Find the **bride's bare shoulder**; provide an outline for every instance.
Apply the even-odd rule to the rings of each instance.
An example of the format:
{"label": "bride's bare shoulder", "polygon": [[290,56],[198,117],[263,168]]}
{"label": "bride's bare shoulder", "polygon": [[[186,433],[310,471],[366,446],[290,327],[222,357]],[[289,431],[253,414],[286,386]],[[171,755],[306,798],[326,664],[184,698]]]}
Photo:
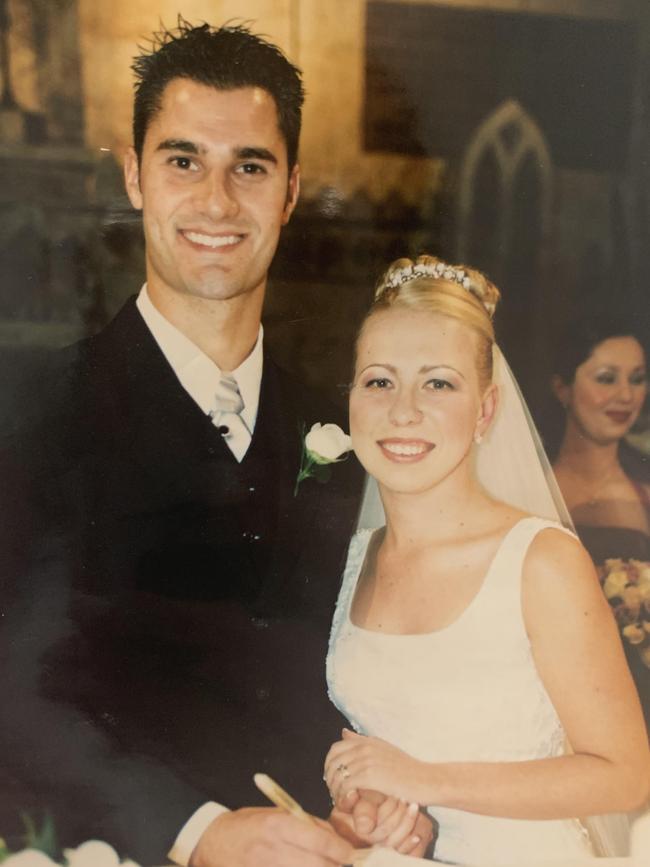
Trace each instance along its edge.
{"label": "bride's bare shoulder", "polygon": [[591,596],[595,593],[601,595],[595,568],[590,556],[576,536],[558,527],[548,527],[539,531],[531,543],[525,558],[522,573],[522,584],[525,592],[537,601],[542,597],[553,597],[557,599],[568,596],[575,598],[585,595]]}

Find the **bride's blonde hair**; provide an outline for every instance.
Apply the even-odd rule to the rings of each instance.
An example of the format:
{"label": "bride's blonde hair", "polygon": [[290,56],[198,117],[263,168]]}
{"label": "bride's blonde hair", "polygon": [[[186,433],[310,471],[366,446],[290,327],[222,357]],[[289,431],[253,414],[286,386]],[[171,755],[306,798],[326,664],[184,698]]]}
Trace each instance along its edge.
{"label": "bride's blonde hair", "polygon": [[444,315],[462,321],[478,335],[477,366],[481,386],[486,387],[492,380],[492,345],[495,339],[492,317],[501,294],[496,286],[479,271],[462,265],[450,265],[433,256],[423,254],[416,259],[402,258],[395,260],[381,277],[375,291],[374,301],[363,322],[360,331],[361,336],[366,323],[374,314],[394,308],[401,308]]}

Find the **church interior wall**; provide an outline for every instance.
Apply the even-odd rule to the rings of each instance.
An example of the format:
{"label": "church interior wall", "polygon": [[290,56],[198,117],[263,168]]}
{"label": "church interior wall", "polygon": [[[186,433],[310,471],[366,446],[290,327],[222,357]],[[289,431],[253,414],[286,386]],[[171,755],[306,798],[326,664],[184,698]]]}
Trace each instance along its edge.
{"label": "church interior wall", "polygon": [[[75,21],[78,76],[69,85],[71,101],[78,100],[79,141],[45,141],[28,152],[34,156],[24,184],[40,188],[43,176],[33,166],[47,154],[60,165],[65,144],[68,163],[86,199],[80,204],[77,237],[70,239],[64,231],[48,243],[65,247],[74,266],[48,261],[40,274],[26,275],[30,285],[43,280],[39,303],[12,316],[10,298],[0,312],[0,346],[54,345],[99,327],[142,280],[142,244],[133,215],[128,215],[120,188],[120,162],[130,139],[132,87],[130,64],[135,48],[162,24],[172,27],[179,12],[191,22],[244,20],[283,48],[303,71],[307,94],[301,147],[302,203],[277,255],[266,310],[269,338],[282,362],[313,383],[332,387],[347,380],[352,338],[378,272],[395,254],[430,249],[453,258],[459,155],[412,154],[365,146],[367,15],[385,0],[250,0],[245,4],[223,0],[117,0],[107,5],[88,0],[60,0],[69,17],[66,40]],[[545,309],[556,307],[547,331],[581,307],[588,293],[607,296],[609,276],[625,256],[625,297],[643,315],[647,314],[645,275],[648,257],[646,214],[650,188],[650,170],[645,155],[650,126],[643,83],[648,81],[648,6],[634,0],[392,0],[408,16],[414,7],[521,14],[631,23],[637,36],[639,58],[629,98],[632,116],[627,155],[623,165],[609,172],[553,166],[551,217],[541,264]],[[39,41],[28,38],[45,6],[36,0],[9,0],[11,64],[17,102],[35,117],[49,110],[50,127],[54,129],[52,94],[44,98],[44,69],[55,69],[60,79],[67,68],[51,54],[44,62],[42,21]],[[27,235],[29,244],[38,244],[38,228],[52,212],[29,193],[20,205],[23,223],[17,228],[17,209],[5,200],[0,211],[0,241]],[[81,280],[82,314],[73,316],[63,302],[46,314],[51,327],[44,327],[39,314],[62,283]],[[16,147],[0,142],[0,172],[10,173]],[[531,388],[541,394],[544,370],[531,373]],[[12,256],[4,256],[0,268],[14,268]],[[478,69],[467,72],[478,80],[489,72]],[[549,334],[540,334],[536,343],[542,351]]]}

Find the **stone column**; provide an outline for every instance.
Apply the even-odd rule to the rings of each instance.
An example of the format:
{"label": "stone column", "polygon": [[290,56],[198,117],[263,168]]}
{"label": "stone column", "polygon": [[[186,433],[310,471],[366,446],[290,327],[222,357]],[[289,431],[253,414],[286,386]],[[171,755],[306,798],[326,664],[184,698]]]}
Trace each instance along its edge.
{"label": "stone column", "polygon": [[8,6],[8,0],[0,0],[0,70],[2,77],[2,94],[0,98],[0,144],[18,144],[25,140],[25,116],[17,104],[13,90],[11,75],[9,40],[9,34],[11,22]]}
{"label": "stone column", "polygon": [[46,120],[48,141],[55,143],[82,144],[84,137],[83,98],[79,42],[79,29],[77,0],[27,0],[31,8],[35,49],[39,59],[39,89]]}

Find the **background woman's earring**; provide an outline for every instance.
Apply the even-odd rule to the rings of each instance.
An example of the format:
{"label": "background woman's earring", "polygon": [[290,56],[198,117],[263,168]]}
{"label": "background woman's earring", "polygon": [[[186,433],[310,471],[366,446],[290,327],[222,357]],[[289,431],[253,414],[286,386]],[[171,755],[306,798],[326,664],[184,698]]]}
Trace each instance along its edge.
{"label": "background woman's earring", "polygon": [[481,433],[477,431],[474,435],[474,441],[476,444],[480,444],[482,442],[483,438],[482,434]]}

